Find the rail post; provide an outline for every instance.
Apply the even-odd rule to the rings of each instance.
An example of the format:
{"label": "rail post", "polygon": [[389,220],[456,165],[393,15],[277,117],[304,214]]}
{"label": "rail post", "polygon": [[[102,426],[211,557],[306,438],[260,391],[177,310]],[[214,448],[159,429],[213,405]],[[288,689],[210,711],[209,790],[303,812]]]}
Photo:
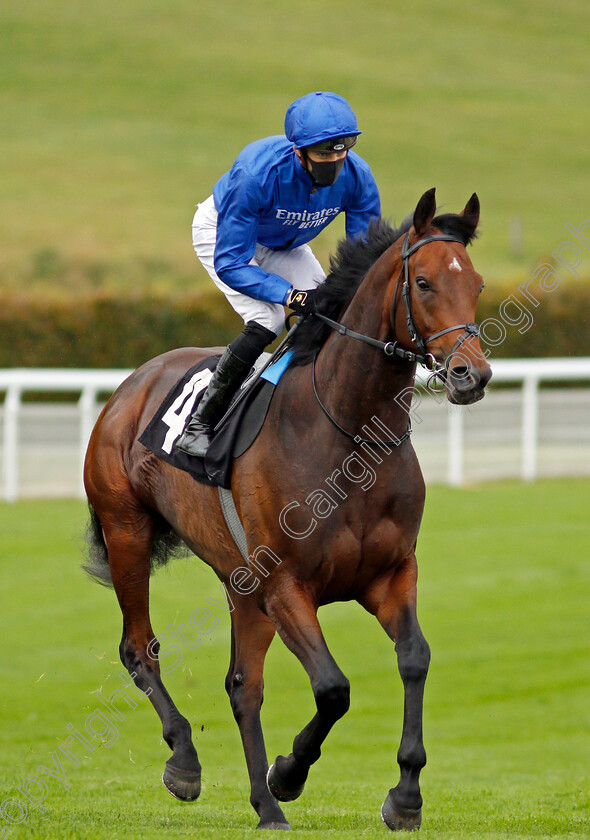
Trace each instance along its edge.
{"label": "rail post", "polygon": [[522,424],[522,480],[530,481],[536,479],[537,469],[538,419],[538,401],[539,382],[538,377],[529,375],[524,378],[522,391],[523,399]]}
{"label": "rail post", "polygon": [[6,502],[15,502],[18,497],[18,475],[19,455],[18,446],[19,442],[18,425],[21,401],[21,388],[17,385],[11,384],[7,389],[4,406],[4,430],[3,439],[4,461],[4,498]]}
{"label": "rail post", "polygon": [[461,486],[464,479],[464,421],[462,409],[457,406],[448,406],[448,450],[447,473],[447,483],[452,486]]}

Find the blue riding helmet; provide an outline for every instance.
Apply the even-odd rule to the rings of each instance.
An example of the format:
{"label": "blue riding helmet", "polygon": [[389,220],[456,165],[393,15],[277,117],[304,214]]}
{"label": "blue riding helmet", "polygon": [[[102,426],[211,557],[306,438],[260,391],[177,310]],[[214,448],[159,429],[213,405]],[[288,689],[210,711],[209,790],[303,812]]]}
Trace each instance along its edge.
{"label": "blue riding helmet", "polygon": [[289,106],[285,119],[285,133],[287,137],[298,149],[316,145],[332,138],[341,138],[347,141],[344,148],[349,148],[354,144],[352,139],[362,133],[358,128],[357,119],[350,106],[344,98],[332,92],[319,91],[310,93],[298,99]]}

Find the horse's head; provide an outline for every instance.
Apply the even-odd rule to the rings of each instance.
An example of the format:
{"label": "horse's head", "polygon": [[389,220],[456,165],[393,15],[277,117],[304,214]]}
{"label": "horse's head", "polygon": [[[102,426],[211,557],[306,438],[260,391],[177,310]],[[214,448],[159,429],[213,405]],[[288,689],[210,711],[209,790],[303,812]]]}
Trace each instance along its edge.
{"label": "horse's head", "polygon": [[422,195],[413,216],[413,224],[404,238],[402,249],[402,269],[395,286],[392,321],[396,340],[401,346],[414,348],[440,369],[439,374],[444,378],[449,401],[458,404],[469,404],[481,399],[492,372],[481,350],[475,317],[476,305],[483,286],[482,278],[475,270],[465,248],[475,235],[479,219],[479,199],[474,193],[460,215],[448,214],[436,217],[435,188]]}

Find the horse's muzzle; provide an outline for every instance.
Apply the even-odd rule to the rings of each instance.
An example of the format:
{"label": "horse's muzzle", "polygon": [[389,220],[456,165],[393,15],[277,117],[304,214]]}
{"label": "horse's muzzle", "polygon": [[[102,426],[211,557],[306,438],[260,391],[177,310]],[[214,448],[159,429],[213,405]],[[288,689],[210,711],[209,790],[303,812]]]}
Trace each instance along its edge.
{"label": "horse's muzzle", "polygon": [[485,394],[485,389],[492,376],[492,370],[485,362],[479,367],[470,362],[466,364],[458,364],[450,367],[447,374],[445,383],[449,401],[454,404],[463,405],[471,404],[483,398]]}

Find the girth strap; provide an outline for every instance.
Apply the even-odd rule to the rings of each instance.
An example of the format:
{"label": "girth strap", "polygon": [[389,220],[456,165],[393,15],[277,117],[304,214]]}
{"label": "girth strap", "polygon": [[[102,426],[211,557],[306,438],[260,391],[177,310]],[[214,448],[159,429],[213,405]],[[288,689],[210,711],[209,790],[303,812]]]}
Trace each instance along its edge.
{"label": "girth strap", "polygon": [[249,562],[246,535],[237,511],[231,490],[219,486],[218,490],[222,511],[229,530],[242,556],[248,565]]}

